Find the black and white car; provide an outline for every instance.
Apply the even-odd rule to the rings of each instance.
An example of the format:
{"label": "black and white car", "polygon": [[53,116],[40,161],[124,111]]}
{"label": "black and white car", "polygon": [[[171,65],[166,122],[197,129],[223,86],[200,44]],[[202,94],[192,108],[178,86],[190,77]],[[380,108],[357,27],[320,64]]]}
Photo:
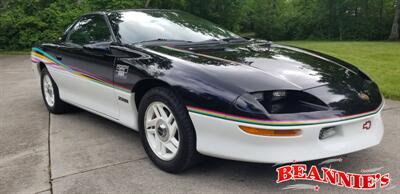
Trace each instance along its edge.
{"label": "black and white car", "polygon": [[243,38],[210,22],[180,11],[170,10],[122,10],[86,14],[75,21],[65,32],[58,42],[41,44],[32,49],[33,70],[40,80],[44,101],[50,112],[57,114],[67,111],[71,105],[87,110],[140,132],[144,148],[151,159],[159,168],[169,172],[180,172],[192,166],[198,159],[200,154],[215,157],[242,161],[266,163],[282,163],[320,159],[354,152],[379,144],[383,135],[383,126],[380,113],[383,106],[383,100],[377,85],[365,74],[350,64],[320,53],[276,44],[266,41]]}

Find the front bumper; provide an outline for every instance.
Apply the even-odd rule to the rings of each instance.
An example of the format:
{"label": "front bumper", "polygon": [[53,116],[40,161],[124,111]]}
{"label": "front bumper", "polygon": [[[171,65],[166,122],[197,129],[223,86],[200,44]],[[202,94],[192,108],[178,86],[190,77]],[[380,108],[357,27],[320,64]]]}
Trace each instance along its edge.
{"label": "front bumper", "polygon": [[[331,157],[345,154],[365,149],[379,144],[383,136],[384,129],[380,111],[375,114],[361,118],[324,124],[300,126],[280,127],[276,127],[248,124],[200,114],[192,112],[189,113],[195,127],[197,138],[197,150],[202,154],[219,158],[250,162],[265,163],[285,163],[307,161]],[[274,137],[258,136],[246,133],[239,128],[239,125],[253,127],[263,129],[301,129],[303,133],[299,136],[293,137]],[[319,139],[320,130],[327,127],[335,127],[337,134],[329,138],[322,140]],[[364,129],[364,125],[369,121],[372,123],[369,129]]]}

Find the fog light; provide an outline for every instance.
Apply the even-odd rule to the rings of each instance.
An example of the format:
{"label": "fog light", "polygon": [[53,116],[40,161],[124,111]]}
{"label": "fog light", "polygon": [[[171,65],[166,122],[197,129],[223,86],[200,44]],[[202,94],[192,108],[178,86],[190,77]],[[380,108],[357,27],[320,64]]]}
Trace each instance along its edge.
{"label": "fog light", "polygon": [[301,134],[301,130],[300,129],[284,130],[280,130],[264,129],[260,129],[251,127],[243,126],[239,126],[244,132],[255,135],[266,136],[279,136],[283,137],[294,136],[298,136]]}
{"label": "fog light", "polygon": [[331,137],[336,135],[337,131],[336,133],[335,127],[326,127],[328,128],[324,128],[320,131],[319,138],[321,140],[323,140]]}

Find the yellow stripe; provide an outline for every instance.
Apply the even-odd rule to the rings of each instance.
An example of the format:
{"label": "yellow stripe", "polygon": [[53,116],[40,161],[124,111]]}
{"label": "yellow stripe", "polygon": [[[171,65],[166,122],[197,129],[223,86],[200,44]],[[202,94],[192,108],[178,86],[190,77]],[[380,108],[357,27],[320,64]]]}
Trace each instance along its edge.
{"label": "yellow stripe", "polygon": [[43,60],[46,60],[46,62],[51,62],[53,61],[48,58],[36,52],[32,52],[31,54],[37,57],[38,57]]}

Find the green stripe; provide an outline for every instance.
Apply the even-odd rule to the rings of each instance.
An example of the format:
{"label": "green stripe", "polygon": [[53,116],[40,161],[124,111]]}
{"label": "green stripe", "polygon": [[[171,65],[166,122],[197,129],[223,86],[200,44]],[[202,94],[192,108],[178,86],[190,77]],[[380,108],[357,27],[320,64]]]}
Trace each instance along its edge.
{"label": "green stripe", "polygon": [[112,88],[126,93],[130,93],[130,90],[124,88],[120,88],[115,86],[112,84],[99,80],[92,78],[86,75],[74,70],[68,66],[59,61],[41,49],[36,47],[35,46],[32,50],[48,58],[57,64],[65,68],[70,71],[73,71],[69,73],[75,72],[78,73],[83,76],[88,80],[96,83],[96,84]]}
{"label": "green stripe", "polygon": [[381,110],[381,108],[374,112],[368,114],[350,118],[332,121],[319,122],[313,123],[306,123],[286,124],[267,124],[262,122],[252,121],[248,121],[241,119],[232,118],[220,115],[210,113],[206,113],[204,112],[191,109],[189,109],[189,112],[195,113],[203,115],[226,120],[244,123],[251,124],[255,124],[265,126],[302,126],[313,125],[326,124],[340,122],[357,119],[367,117],[373,115],[377,113]]}
{"label": "green stripe", "polygon": [[36,47],[32,49],[32,50],[37,52],[52,60],[54,62],[58,64],[67,69],[71,69],[69,67],[65,65],[61,62],[56,59],[50,55],[46,53],[46,52],[39,48]]}

